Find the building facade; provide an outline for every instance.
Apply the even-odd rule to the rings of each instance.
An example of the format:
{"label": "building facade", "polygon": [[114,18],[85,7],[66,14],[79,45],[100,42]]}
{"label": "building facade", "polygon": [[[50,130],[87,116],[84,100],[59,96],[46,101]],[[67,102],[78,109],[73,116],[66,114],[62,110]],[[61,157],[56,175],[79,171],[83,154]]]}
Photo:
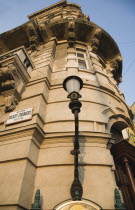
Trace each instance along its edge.
{"label": "building facade", "polygon": [[[56,209],[61,209],[61,206],[55,208],[58,204],[66,200],[71,199],[70,190],[74,175],[74,159],[70,152],[73,148],[74,134],[74,119],[73,115],[68,107],[69,101],[66,93],[63,88],[63,80],[67,77],[73,75],[79,76],[83,81],[84,85],[81,91],[82,99],[81,97],[82,107],[79,116],[79,140],[80,144],[79,167],[79,175],[81,183],[83,187],[83,199],[90,200],[91,204],[87,207],[79,207],[78,209],[98,209],[112,210],[115,209],[114,192],[117,187],[115,176],[115,168],[113,157],[110,152],[110,148],[111,144],[123,139],[122,132],[123,128],[130,127],[133,131],[132,114],[130,108],[126,105],[123,94],[117,85],[121,82],[122,72],[122,59],[117,45],[108,33],[91,21],[88,16],[82,13],[80,6],[63,0],[49,7],[39,11],[29,16],[28,22],[10,31],[8,31],[0,35],[0,83],[1,87],[0,102],[0,202],[0,210],[17,210],[30,209],[31,205],[34,201],[35,192],[40,188],[41,198],[41,209],[45,210]],[[70,206],[64,209],[77,209]]]}

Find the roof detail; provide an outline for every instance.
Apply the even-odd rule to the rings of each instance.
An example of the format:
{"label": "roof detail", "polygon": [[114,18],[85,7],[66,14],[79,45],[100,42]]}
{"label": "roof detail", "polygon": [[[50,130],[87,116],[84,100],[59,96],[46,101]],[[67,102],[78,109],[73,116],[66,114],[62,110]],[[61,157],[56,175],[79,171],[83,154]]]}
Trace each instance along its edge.
{"label": "roof detail", "polygon": [[31,14],[32,15],[28,15],[29,19],[33,18],[34,17],[47,11],[55,8],[56,7],[62,6],[66,4],[67,2],[67,0],[64,0],[60,1],[50,6],[40,10],[36,12]]}
{"label": "roof detail", "polygon": [[14,49],[23,45],[28,49],[37,50],[39,45],[46,43],[50,41],[50,39],[55,38],[59,41],[64,40],[71,44],[75,44],[77,40],[90,45],[93,52],[96,51],[96,53],[100,55],[106,62],[108,66],[114,77],[118,83],[121,82],[122,68],[122,58],[118,47],[116,43],[108,33],[94,23],[90,21],[89,17],[82,12],[80,6],[76,4],[72,3],[67,3],[67,0],[62,0],[62,1],[43,9],[28,16],[30,21],[12,30],[6,32],[0,35],[0,54],[4,53],[10,50]]}

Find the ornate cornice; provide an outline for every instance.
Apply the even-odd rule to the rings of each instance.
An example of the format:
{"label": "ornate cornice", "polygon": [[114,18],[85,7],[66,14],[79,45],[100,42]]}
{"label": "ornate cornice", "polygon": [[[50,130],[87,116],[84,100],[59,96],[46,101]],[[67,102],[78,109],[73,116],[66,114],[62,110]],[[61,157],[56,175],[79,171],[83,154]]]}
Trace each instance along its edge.
{"label": "ornate cornice", "polygon": [[102,35],[102,29],[100,28],[95,28],[95,32],[94,30],[93,35],[91,41],[91,46],[93,51],[98,51],[98,49],[100,45],[100,39]]}
{"label": "ornate cornice", "polygon": [[27,25],[27,27],[26,32],[29,39],[29,44],[32,51],[37,50],[38,44],[39,46],[40,38],[38,34],[38,31],[36,30],[35,25],[33,22],[29,22]]}
{"label": "ornate cornice", "polygon": [[[61,0],[61,1],[48,7],[38,11],[39,12],[36,12],[30,15],[28,15],[29,19],[31,19],[39,15],[41,15],[41,14],[53,9],[57,7],[63,6],[67,4],[67,0]],[[78,7],[79,7],[79,6],[78,5]]]}
{"label": "ornate cornice", "polygon": [[71,3],[68,3],[64,0],[52,6],[44,9],[29,16],[30,21],[12,30],[7,32],[0,35],[0,52],[2,53],[20,46],[20,45],[24,45],[27,49],[36,50],[38,49],[38,46],[48,42],[54,37],[59,41],[66,40],[71,45],[76,43],[76,41],[80,41],[91,46],[91,50],[103,58],[108,65],[109,63],[109,67],[113,74],[114,78],[118,83],[121,81],[122,67],[122,61],[121,57],[120,52],[117,45],[110,35],[102,29],[95,24],[90,21],[88,16],[82,13],[79,6]]}

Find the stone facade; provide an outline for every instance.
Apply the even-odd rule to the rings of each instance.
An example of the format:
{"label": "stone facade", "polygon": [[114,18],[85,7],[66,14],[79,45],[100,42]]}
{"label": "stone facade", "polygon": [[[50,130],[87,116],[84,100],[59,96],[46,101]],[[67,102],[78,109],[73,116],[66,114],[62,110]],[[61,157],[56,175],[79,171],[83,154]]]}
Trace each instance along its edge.
{"label": "stone facade", "polygon": [[[30,209],[33,201],[36,190],[40,189],[42,200],[42,210],[48,210],[53,209],[56,205],[65,200],[71,198],[70,193],[70,189],[73,179],[74,162],[73,157],[70,153],[73,147],[74,131],[74,119],[73,115],[68,107],[69,101],[62,85],[63,81],[67,76],[74,75],[81,77],[84,83],[84,87],[81,91],[82,99],[81,97],[82,107],[79,116],[79,139],[81,147],[81,152],[79,162],[80,179],[83,186],[83,197],[97,203],[105,210],[114,210],[114,191],[116,184],[114,173],[115,169],[112,157],[109,150],[111,142],[117,141],[121,138],[121,130],[127,127],[133,129],[132,116],[131,111],[125,102],[124,97],[118,86],[121,81],[122,67],[122,59],[118,47],[112,38],[102,29],[90,21],[89,17],[83,14],[79,6],[75,4],[64,1],[63,1],[30,15],[28,22],[12,30],[0,35],[0,83],[1,87],[0,102],[0,201],[0,210],[17,210]],[[6,123],[10,112],[23,110],[31,107],[33,108],[33,115],[31,120],[15,123],[8,125]]]}

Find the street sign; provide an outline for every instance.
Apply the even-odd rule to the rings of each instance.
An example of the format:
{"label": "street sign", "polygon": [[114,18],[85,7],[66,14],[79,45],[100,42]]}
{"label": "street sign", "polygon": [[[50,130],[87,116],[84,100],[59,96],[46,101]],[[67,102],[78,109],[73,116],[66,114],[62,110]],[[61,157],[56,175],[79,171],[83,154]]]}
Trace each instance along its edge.
{"label": "street sign", "polygon": [[6,123],[6,125],[10,125],[16,123],[23,122],[21,121],[26,121],[32,119],[32,112],[33,108],[29,108],[25,109],[13,112],[10,113]]}

